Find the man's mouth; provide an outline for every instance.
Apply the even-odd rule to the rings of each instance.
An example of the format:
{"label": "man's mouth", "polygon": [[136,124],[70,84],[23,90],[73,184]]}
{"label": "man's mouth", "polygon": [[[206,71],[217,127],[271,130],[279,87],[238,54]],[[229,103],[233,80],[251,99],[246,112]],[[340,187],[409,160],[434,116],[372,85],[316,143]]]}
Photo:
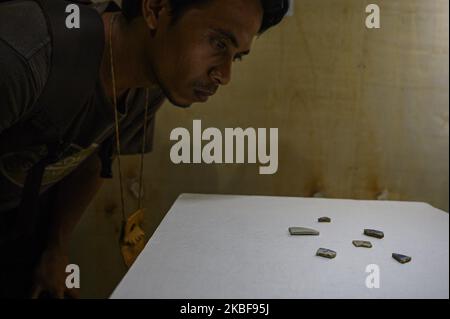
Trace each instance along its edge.
{"label": "man's mouth", "polygon": [[197,98],[200,102],[206,102],[210,96],[214,95],[216,93],[217,89],[218,88],[210,89],[201,89],[197,88],[193,90]]}

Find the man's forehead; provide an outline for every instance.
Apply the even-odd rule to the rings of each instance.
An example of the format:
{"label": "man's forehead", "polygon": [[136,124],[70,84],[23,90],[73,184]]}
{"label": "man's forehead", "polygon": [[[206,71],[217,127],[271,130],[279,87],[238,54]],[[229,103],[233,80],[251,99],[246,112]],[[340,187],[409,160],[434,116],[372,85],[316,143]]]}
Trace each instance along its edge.
{"label": "man's forehead", "polygon": [[263,11],[259,0],[212,0],[200,10],[203,11],[205,24],[211,29],[219,30],[234,36],[237,40],[240,46],[249,46],[254,38],[257,34],[261,26]]}

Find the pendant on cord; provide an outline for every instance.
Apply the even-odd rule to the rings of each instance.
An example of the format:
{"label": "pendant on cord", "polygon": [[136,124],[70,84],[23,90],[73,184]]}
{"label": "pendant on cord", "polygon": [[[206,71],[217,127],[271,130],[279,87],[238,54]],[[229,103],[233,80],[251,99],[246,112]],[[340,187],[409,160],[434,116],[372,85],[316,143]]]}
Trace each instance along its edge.
{"label": "pendant on cord", "polygon": [[146,242],[146,236],[144,231],[141,226],[143,222],[144,214],[144,208],[140,209],[127,218],[126,222],[123,222],[120,242],[121,252],[125,263],[128,268],[133,264],[139,254],[141,253],[145,246]]}

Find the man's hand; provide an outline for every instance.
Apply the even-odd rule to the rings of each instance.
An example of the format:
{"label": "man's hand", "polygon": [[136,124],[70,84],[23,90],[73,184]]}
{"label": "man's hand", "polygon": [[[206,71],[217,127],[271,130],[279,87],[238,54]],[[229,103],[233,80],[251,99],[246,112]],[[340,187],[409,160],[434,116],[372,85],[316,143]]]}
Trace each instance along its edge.
{"label": "man's hand", "polygon": [[31,298],[36,299],[42,297],[62,299],[65,298],[78,298],[78,291],[75,289],[68,289],[65,284],[66,276],[68,275],[65,271],[67,265],[69,264],[67,254],[60,248],[49,248],[43,253],[34,273],[34,281],[31,293]]}

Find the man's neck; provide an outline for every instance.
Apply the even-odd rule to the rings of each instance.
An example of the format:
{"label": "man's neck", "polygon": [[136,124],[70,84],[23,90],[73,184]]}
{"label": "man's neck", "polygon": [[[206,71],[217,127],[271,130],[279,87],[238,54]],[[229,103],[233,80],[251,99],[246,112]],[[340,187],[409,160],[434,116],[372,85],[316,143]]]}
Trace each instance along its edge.
{"label": "man's neck", "polygon": [[[149,73],[149,69],[146,64],[142,40],[146,29],[141,25],[142,21],[137,21],[127,22],[120,13],[111,13],[109,12],[102,15],[105,31],[105,45],[100,72],[100,76],[103,86],[108,97],[112,98],[113,93],[111,69],[110,40],[110,33],[112,30],[112,53],[117,97],[120,97],[126,90],[131,88],[148,87],[157,86]],[[115,14],[116,15],[111,31],[111,20]]]}

